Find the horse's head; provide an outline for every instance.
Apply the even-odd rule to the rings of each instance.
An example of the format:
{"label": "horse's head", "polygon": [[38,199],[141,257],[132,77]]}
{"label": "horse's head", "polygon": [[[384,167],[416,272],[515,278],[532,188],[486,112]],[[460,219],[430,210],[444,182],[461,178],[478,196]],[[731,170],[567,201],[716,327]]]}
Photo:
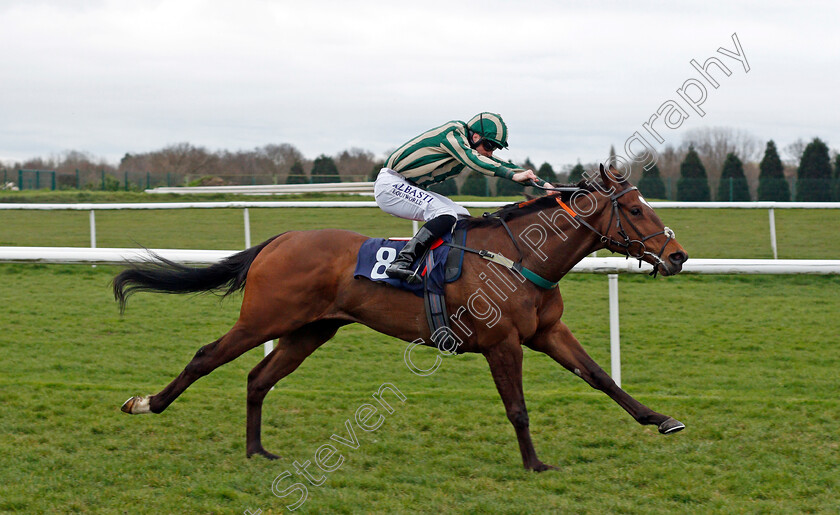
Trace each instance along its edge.
{"label": "horse's head", "polygon": [[673,275],[679,273],[688,256],[682,246],[676,241],[674,231],[665,226],[649,204],[635,187],[622,178],[617,170],[612,165],[608,171],[602,164],[600,168],[601,178],[607,192],[606,198],[610,204],[607,208],[609,212],[609,221],[603,233],[602,239],[609,250],[641,260],[654,266],[653,275],[660,272],[664,275]]}

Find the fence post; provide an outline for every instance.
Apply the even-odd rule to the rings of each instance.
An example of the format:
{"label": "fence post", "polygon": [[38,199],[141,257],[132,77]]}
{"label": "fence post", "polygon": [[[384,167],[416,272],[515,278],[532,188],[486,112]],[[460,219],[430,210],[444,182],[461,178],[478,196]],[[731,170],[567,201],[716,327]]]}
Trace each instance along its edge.
{"label": "fence post", "polygon": [[96,248],[96,236],[95,215],[95,211],[91,208],[89,217],[90,225],[90,230],[91,248]]}
{"label": "fence post", "polygon": [[20,169],[19,168],[18,175],[18,180],[19,190],[23,191],[22,190],[24,189],[23,178],[23,171]]}
{"label": "fence post", "polygon": [[36,170],[35,173],[36,174],[35,189],[38,190],[40,189],[40,170]]}
{"label": "fence post", "polygon": [[771,242],[771,246],[773,254],[773,259],[778,259],[777,246],[776,232],[775,223],[774,208],[769,208],[769,221]]}
{"label": "fence post", "polygon": [[247,249],[251,247],[250,219],[249,216],[249,210],[246,206],[244,209],[244,220],[245,248]]}
{"label": "fence post", "polygon": [[620,350],[619,306],[618,291],[618,274],[608,274],[609,292],[610,339],[611,375],[617,386],[621,387]]}

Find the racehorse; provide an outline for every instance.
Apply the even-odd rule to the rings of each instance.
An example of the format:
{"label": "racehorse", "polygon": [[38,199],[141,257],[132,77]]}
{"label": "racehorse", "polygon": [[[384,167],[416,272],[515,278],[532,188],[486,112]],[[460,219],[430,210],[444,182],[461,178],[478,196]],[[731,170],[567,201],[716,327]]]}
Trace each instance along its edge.
{"label": "racehorse", "polygon": [[[277,339],[277,347],[248,373],[247,391],[246,455],[279,458],[262,447],[260,431],[263,400],[269,390],[281,379],[295,370],[311,353],[334,336],[340,327],[355,322],[408,342],[420,340],[433,346],[422,299],[414,294],[354,276],[357,254],[366,237],[350,231],[328,230],[285,232],[209,267],[192,268],[157,257],[149,263],[131,266],[114,277],[113,289],[122,310],[128,297],[134,291],[231,293],[245,288],[239,319],[220,339],[199,349],[181,373],[158,394],[128,399],[121,409],[128,414],[161,413],[196,380],[264,342]],[[553,285],[586,255],[603,248],[648,262],[654,267],[653,274],[672,275],[678,273],[689,256],[641,195],[613,169],[600,168],[600,181],[580,181],[576,193],[556,192],[502,208],[491,217],[470,219],[466,245],[510,257],[520,254],[521,268],[549,283],[539,286],[508,269],[500,269],[517,288],[507,291],[508,299],[499,305],[498,323],[488,324],[475,317],[461,317],[458,324],[466,334],[457,351],[483,353],[517,437],[525,469],[539,471],[555,468],[539,460],[531,439],[522,383],[523,345],[546,354],[618,403],[640,424],[657,426],[661,434],[675,433],[685,427],[681,422],[646,407],[621,389],[585,351],[561,318],[564,309],[561,294]],[[446,285],[446,301],[450,313],[469,304],[471,295],[484,285],[488,266],[479,255],[465,253],[461,279]],[[521,251],[525,242],[530,252]]]}

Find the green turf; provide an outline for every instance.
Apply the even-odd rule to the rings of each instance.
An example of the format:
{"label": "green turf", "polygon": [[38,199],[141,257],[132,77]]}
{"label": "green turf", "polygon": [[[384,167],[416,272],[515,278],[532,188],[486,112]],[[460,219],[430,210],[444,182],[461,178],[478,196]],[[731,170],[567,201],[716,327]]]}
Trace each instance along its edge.
{"label": "green turf", "polygon": [[[113,267],[1,265],[0,274],[3,331],[0,346],[0,512],[159,513],[282,513],[295,496],[281,499],[270,493],[273,479],[307,459],[334,434],[345,434],[344,423],[384,383],[394,383],[407,397],[375,432],[356,431],[359,449],[341,451],[346,461],[319,486],[311,486],[301,513],[485,513],[766,513],[837,512],[840,507],[837,436],[840,430],[837,371],[840,367],[837,308],[838,277],[748,277],[692,276],[657,279],[622,276],[620,283],[624,388],[641,401],[688,424],[685,431],[667,438],[634,422],[617,405],[541,354],[526,350],[524,380],[534,439],[540,458],[561,468],[541,475],[522,471],[517,443],[482,356],[449,357],[429,378],[416,376],[402,363],[405,344],[356,325],[346,328],[271,392],[266,400],[263,442],[284,458],[276,462],[244,458],[245,377],[262,355],[258,348],[194,384],[162,415],[127,416],[118,408],[129,395],[154,393],[175,377],[199,347],[225,332],[236,318],[240,299],[138,294],[121,318],[108,289]],[[574,275],[560,283],[568,306],[565,318],[592,356],[609,369],[606,278]],[[416,360],[430,363],[437,351],[419,348]]]}
{"label": "green turf", "polygon": [[[0,265],[0,428],[0,512],[221,513],[282,513],[295,496],[281,499],[271,494],[272,479],[313,455],[383,383],[393,383],[408,397],[376,432],[356,431],[361,447],[342,452],[346,462],[319,487],[309,485],[309,499],[299,512],[630,513],[666,512],[836,513],[840,507],[836,436],[840,427],[837,277],[755,277],[689,276],[661,279],[621,276],[623,386],[641,401],[686,423],[688,430],[666,438],[636,424],[619,407],[544,356],[526,350],[525,385],[535,443],[541,458],[562,470],[538,475],[522,471],[517,443],[482,356],[449,357],[432,377],[416,377],[403,363],[404,344],[356,325],[344,329],[268,395],[265,412],[264,444],[285,457],[277,462],[244,458],[245,377],[262,356],[258,348],[196,383],[162,415],[129,417],[118,410],[129,395],[154,393],[176,376],[198,348],[223,334],[238,316],[239,300],[142,294],[132,298],[125,317],[120,317],[107,287],[115,267]],[[97,246],[236,249],[244,245],[241,209],[97,212]],[[692,257],[771,258],[766,210],[658,210]],[[251,209],[252,243],[286,230],[338,226],[374,236],[409,235],[410,223],[373,210]],[[88,212],[1,211],[0,245],[89,246]],[[574,275],[560,283],[568,307],[565,318],[593,357],[609,369],[606,278]],[[840,244],[829,236],[840,232],[840,213],[832,210],[776,210],[780,258],[837,258]],[[69,195],[28,199],[39,202],[142,201],[149,197],[131,193],[91,198]],[[413,356],[431,363],[436,351],[419,348]]]}

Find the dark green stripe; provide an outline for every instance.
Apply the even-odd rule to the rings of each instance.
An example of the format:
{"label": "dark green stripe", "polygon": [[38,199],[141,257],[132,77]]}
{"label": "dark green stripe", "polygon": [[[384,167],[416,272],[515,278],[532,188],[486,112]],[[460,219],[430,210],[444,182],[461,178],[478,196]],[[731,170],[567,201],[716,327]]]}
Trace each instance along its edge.
{"label": "dark green stripe", "polygon": [[527,279],[532,282],[539,287],[546,289],[551,289],[557,286],[559,282],[551,282],[543,278],[537,274],[530,270],[520,265],[518,268],[520,273]]}

